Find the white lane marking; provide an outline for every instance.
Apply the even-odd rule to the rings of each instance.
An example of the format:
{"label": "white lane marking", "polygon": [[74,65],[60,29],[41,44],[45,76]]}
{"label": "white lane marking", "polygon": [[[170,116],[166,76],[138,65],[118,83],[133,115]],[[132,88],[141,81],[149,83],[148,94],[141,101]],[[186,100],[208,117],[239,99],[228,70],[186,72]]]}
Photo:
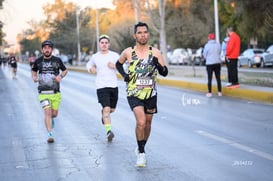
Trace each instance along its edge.
{"label": "white lane marking", "polygon": [[14,156],[15,161],[17,165],[16,164],[16,168],[20,169],[25,168],[25,169],[30,167],[28,165],[27,163],[25,154],[22,142],[22,141],[18,139],[20,138],[15,138],[12,142],[12,148]]}
{"label": "white lane marking", "polygon": [[266,159],[269,160],[273,161],[273,155],[264,152],[253,148],[245,145],[240,144],[228,139],[212,134],[201,130],[197,130],[196,132],[201,135],[212,139],[229,145],[233,147],[247,152]]}

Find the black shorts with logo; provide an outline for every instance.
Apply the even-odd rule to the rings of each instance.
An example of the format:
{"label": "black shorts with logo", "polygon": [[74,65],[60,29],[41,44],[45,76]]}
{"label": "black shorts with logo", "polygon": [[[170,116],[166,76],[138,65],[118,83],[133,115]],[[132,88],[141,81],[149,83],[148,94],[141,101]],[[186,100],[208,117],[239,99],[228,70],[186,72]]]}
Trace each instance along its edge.
{"label": "black shorts with logo", "polygon": [[128,102],[131,109],[132,110],[135,108],[133,107],[141,106],[145,107],[144,108],[145,113],[148,114],[152,114],[157,113],[157,95],[154,96],[148,99],[144,100],[139,99],[133,96],[131,96],[127,97]]}
{"label": "black shorts with logo", "polygon": [[113,88],[109,87],[105,87],[107,88],[103,88],[97,89],[97,93],[98,101],[102,106],[103,107],[117,108],[116,107],[118,99],[118,89],[117,87]]}

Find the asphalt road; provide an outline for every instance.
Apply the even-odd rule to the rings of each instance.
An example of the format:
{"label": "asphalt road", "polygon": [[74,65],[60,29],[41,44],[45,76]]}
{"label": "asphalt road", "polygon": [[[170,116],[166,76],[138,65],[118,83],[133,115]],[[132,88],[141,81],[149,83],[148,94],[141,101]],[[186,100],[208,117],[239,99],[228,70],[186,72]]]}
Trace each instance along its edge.
{"label": "asphalt road", "polygon": [[135,167],[136,157],[134,151],[136,146],[134,129],[135,123],[133,115],[129,108],[125,95],[125,86],[123,82],[119,82],[119,99],[117,111],[112,114],[113,130],[116,136],[111,144],[107,143],[105,132],[100,120],[100,109],[95,92],[94,77],[90,74],[75,72],[70,71],[63,81],[61,87],[63,99],[60,108],[59,116],[56,120],[55,133],[56,142],[52,144],[46,143],[47,135],[43,120],[43,113],[37,98],[36,84],[30,79],[30,71],[28,65],[19,64],[17,79],[11,79],[8,69],[0,69],[0,113],[1,127],[0,136],[1,140],[0,147],[0,181],[7,181],[88,181],[92,180],[99,181],[129,181],[227,181],[234,180],[245,181],[272,181],[273,159],[273,132],[272,105],[235,99],[227,97],[218,97],[206,98],[203,93],[162,86],[158,86],[158,105],[159,113],[155,115],[152,128],[152,133],[146,149],[146,153],[148,161],[146,168],[139,169]]}

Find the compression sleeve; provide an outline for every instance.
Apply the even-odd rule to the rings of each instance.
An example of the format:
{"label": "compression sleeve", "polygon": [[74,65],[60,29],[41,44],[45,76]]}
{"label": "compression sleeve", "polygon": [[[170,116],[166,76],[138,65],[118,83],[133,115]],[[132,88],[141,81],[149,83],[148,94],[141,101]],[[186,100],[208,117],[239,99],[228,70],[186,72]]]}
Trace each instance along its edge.
{"label": "compression sleeve", "polygon": [[153,59],[152,60],[158,71],[160,75],[164,76],[164,77],[168,75],[168,68],[166,66],[162,66],[158,61],[158,58],[157,57],[153,57]]}
{"label": "compression sleeve", "polygon": [[125,82],[129,82],[129,75],[126,73],[125,72],[123,67],[123,63],[122,65],[118,60],[116,63],[116,68],[118,71],[123,77]]}
{"label": "compression sleeve", "polygon": [[157,67],[159,74],[165,77],[166,76],[168,75],[168,70],[167,66],[161,66],[160,63]]}

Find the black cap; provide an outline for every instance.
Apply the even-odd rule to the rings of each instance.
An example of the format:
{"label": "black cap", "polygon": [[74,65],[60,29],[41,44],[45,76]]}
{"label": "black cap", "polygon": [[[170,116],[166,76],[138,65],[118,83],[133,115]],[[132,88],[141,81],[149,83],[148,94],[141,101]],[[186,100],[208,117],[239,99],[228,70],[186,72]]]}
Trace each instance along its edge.
{"label": "black cap", "polygon": [[42,48],[47,45],[51,47],[52,49],[54,46],[54,45],[52,41],[48,40],[44,41],[42,44]]}

